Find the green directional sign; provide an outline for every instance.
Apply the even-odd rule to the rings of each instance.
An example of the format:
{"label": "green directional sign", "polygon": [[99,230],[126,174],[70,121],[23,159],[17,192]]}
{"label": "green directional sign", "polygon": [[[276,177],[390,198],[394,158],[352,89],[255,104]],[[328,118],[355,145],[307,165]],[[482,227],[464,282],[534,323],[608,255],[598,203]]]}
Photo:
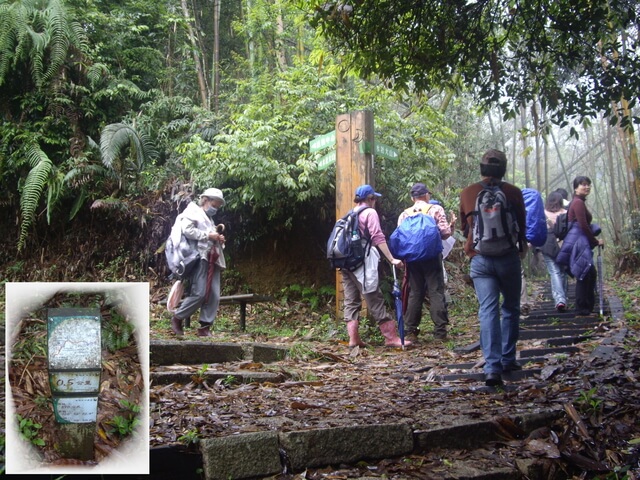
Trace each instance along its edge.
{"label": "green directional sign", "polygon": [[[374,154],[381,157],[391,159],[395,159],[399,158],[399,154],[398,150],[390,146],[377,142],[375,142],[374,147]],[[370,142],[362,142],[360,145],[361,152],[366,153],[371,153],[371,146]]]}
{"label": "green directional sign", "polygon": [[323,170],[328,168],[333,164],[336,162],[336,152],[337,151],[333,150],[326,154],[321,157],[317,162],[317,166],[318,170]]}
{"label": "green directional sign", "polygon": [[336,134],[334,130],[325,134],[314,137],[309,143],[310,152],[315,152],[326,148],[331,146],[335,146],[336,140]]}
{"label": "green directional sign", "polygon": [[399,158],[399,151],[394,148],[390,146],[376,142],[375,141],[374,147],[374,151],[375,155],[386,158],[391,159],[395,159]]}

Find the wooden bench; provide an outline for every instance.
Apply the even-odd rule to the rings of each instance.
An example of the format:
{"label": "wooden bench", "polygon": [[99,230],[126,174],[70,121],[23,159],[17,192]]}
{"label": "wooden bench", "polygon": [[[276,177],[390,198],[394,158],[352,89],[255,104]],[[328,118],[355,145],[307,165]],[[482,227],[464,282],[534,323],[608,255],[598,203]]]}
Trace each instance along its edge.
{"label": "wooden bench", "polygon": [[246,305],[256,303],[273,301],[273,297],[250,293],[248,294],[239,294],[235,295],[221,296],[220,301],[220,305],[235,304],[240,304],[240,327],[243,332],[246,328]]}

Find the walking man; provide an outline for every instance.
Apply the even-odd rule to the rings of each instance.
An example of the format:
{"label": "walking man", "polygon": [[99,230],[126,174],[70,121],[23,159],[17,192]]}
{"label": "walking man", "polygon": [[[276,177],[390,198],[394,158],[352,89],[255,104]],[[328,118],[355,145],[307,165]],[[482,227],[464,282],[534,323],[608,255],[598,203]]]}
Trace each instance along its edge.
{"label": "walking man", "polygon": [[[484,369],[486,386],[498,386],[503,384],[502,372],[522,369],[516,360],[516,345],[519,334],[521,280],[521,259],[527,253],[525,201],[520,189],[501,180],[506,173],[507,157],[502,151],[490,149],[483,155],[480,165],[482,181],[466,187],[460,194],[460,215],[461,227],[467,238],[463,249],[471,260],[470,274],[479,304],[480,342],[485,361]],[[486,225],[492,212],[504,209],[509,225]],[[495,197],[507,201],[490,208],[480,202],[488,188],[495,192]],[[502,305],[498,304],[502,293],[503,299]],[[499,235],[499,231],[505,231],[506,235]],[[487,237],[487,232],[494,234]]]}
{"label": "walking man", "polygon": [[[406,271],[410,288],[405,319],[405,330],[407,339],[415,343],[418,339],[420,331],[419,327],[422,315],[422,307],[425,296],[428,292],[430,303],[430,313],[434,326],[434,338],[441,341],[447,339],[448,309],[445,297],[445,283],[442,252],[437,257],[418,261],[406,262]],[[451,236],[451,227],[443,207],[437,204],[430,203],[430,190],[422,183],[415,183],[410,191],[414,206],[408,208],[401,213],[398,219],[398,226],[410,216],[423,214],[432,216],[440,233],[441,241]]]}

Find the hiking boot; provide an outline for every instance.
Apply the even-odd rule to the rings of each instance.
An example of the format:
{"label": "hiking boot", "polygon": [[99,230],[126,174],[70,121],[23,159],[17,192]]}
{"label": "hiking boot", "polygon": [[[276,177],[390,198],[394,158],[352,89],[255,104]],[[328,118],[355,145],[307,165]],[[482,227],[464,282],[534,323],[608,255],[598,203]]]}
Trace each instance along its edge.
{"label": "hiking boot", "polygon": [[503,386],[504,384],[502,380],[501,374],[497,373],[488,373],[485,377],[485,382],[486,386],[492,387]]}
{"label": "hiking boot", "polygon": [[202,325],[201,327],[197,329],[197,335],[201,337],[209,337],[213,336],[210,330],[211,324],[201,324]]}
{"label": "hiking boot", "polygon": [[349,347],[352,348],[357,346],[361,347],[365,347],[367,345],[361,339],[359,335],[359,320],[351,320],[346,323],[347,327],[347,331],[349,336]]}
{"label": "hiking boot", "polygon": [[555,307],[558,312],[564,312],[566,308],[566,304],[562,302],[559,302]]}
{"label": "hiking boot", "polygon": [[182,328],[182,320],[175,316],[174,315],[171,321],[171,328],[175,335],[178,336],[183,336],[184,332]]}
{"label": "hiking boot", "polygon": [[419,343],[418,334],[414,332],[413,332],[406,334],[404,338],[405,338],[405,343],[408,342],[415,344]]}
{"label": "hiking boot", "polygon": [[519,363],[514,361],[513,363],[508,363],[510,364],[503,365],[503,372],[518,371],[522,370],[524,368]]}

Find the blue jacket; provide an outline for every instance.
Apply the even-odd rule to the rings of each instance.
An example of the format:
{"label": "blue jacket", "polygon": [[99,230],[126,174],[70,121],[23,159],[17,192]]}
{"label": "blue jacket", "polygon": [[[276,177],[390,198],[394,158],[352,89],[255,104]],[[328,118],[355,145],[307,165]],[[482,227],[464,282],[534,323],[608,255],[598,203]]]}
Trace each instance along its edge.
{"label": "blue jacket", "polygon": [[[559,265],[569,267],[569,271],[573,277],[579,280],[583,280],[593,265],[593,252],[588,238],[582,231],[581,227],[575,222],[574,222],[565,238],[558,254],[554,260]],[[591,225],[592,230],[599,230],[597,224]]]}

